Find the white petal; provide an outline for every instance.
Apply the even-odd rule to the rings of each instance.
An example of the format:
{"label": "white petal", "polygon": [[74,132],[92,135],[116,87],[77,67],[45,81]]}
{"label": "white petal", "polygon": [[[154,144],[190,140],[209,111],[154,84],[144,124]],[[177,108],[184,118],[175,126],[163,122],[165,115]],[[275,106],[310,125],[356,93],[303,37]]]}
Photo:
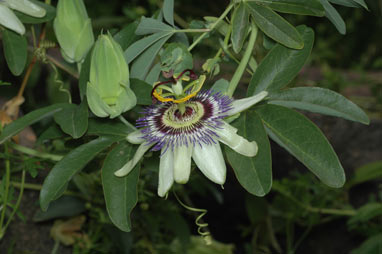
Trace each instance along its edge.
{"label": "white petal", "polygon": [[239,153],[245,156],[252,157],[256,155],[258,150],[258,147],[256,142],[254,141],[250,142],[246,139],[236,134],[237,130],[237,129],[228,124],[224,122],[224,124],[221,129],[217,129],[215,130],[216,132],[219,136],[219,141],[227,145],[234,150]]}
{"label": "white petal", "polygon": [[129,173],[131,172],[131,171],[136,165],[143,156],[146,151],[150,149],[152,145],[148,145],[147,143],[142,143],[138,148],[133,158],[124,165],[121,169],[117,170],[114,174],[119,177],[125,176]]}
{"label": "white petal", "polygon": [[232,109],[227,112],[228,115],[233,115],[237,113],[241,112],[245,110],[264,99],[268,94],[268,92],[264,91],[261,92],[251,97],[250,97],[237,100],[234,100],[232,104]]}
{"label": "white petal", "polygon": [[128,134],[127,138],[126,136],[127,141],[133,144],[142,144],[144,141],[142,132],[139,130],[137,130],[129,134]]}
{"label": "white petal", "polygon": [[199,146],[199,145],[194,146],[192,157],[198,167],[205,176],[212,181],[218,184],[224,184],[226,177],[226,167],[222,153],[219,143],[216,144]]}
{"label": "white petal", "polygon": [[181,183],[182,184],[187,183],[190,175],[191,168],[191,164],[192,146],[190,146],[182,145],[175,148],[174,149],[174,178],[177,183]]}
{"label": "white petal", "polygon": [[13,12],[13,11],[6,6],[0,3],[0,25],[2,25],[7,28],[16,32],[22,35],[25,33],[25,27]]}
{"label": "white petal", "polygon": [[[160,157],[159,172],[158,194],[160,197],[164,197],[170,189],[173,184],[174,180],[174,153],[171,149],[167,149],[167,151]],[[162,151],[163,153],[163,150],[167,148],[163,148]]]}

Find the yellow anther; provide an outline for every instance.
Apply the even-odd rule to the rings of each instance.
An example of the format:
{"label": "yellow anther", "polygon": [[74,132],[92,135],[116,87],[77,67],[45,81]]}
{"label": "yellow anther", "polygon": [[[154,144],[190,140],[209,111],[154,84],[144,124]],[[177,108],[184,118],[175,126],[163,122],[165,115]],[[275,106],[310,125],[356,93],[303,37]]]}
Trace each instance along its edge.
{"label": "yellow anther", "polygon": [[154,90],[153,95],[155,98],[162,102],[166,102],[181,103],[188,101],[188,100],[197,95],[198,91],[199,92],[205,81],[206,77],[205,75],[201,75],[198,79],[194,81],[185,88],[184,91],[187,91],[192,85],[192,88],[191,93],[182,98],[177,99],[165,97],[162,96],[163,89],[162,88],[158,88]]}

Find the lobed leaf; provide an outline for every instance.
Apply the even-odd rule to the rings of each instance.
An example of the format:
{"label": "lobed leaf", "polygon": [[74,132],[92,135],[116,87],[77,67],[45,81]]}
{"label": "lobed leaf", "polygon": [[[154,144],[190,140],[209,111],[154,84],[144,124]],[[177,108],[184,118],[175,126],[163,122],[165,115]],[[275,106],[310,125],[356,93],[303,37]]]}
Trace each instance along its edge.
{"label": "lobed leaf", "polygon": [[247,93],[247,96],[251,96],[262,91],[274,92],[284,87],[298,74],[310,55],[313,46],[314,38],[314,33],[311,28],[304,26],[298,26],[297,29],[302,36],[305,45],[303,49],[299,50],[291,49],[279,44],[275,45],[272,49],[260,63],[250,82]]}
{"label": "lobed leaf", "polygon": [[173,16],[174,8],[174,0],[165,0],[163,4],[163,13],[165,21],[169,23],[170,25],[174,26],[174,14]]}
{"label": "lobed leaf", "polygon": [[292,110],[281,106],[269,104],[257,107],[256,111],[260,116],[266,128],[268,135],[277,143],[285,149],[300,161],[320,179],[324,183],[331,187],[342,187],[345,181],[345,174],[336,154],[332,147],[317,126],[315,125],[303,115]]}
{"label": "lobed leaf", "polygon": [[71,106],[55,114],[54,118],[57,124],[61,127],[62,131],[71,136],[75,139],[82,137],[85,133],[88,127],[88,105],[85,99],[80,105],[70,104]]}
{"label": "lobed leaf", "polygon": [[257,155],[253,157],[247,157],[237,153],[228,147],[225,147],[225,151],[227,156],[228,161],[232,167],[239,182],[249,193],[258,196],[263,196],[269,192],[271,188],[272,182],[271,154],[269,141],[262,122],[258,114],[253,111],[247,111],[246,113],[242,113],[240,117],[234,126],[239,130],[238,134],[250,141],[256,141],[259,149]]}
{"label": "lobed leaf", "polygon": [[125,59],[128,64],[131,62],[144,51],[159,40],[165,37],[167,37],[172,33],[170,32],[159,32],[161,33],[156,33],[144,38],[139,40],[135,42],[131,45],[125,50],[124,55]]}
{"label": "lobed leaf", "polygon": [[98,138],[80,146],[76,148],[70,152],[60,161],[54,166],[45,179],[42,188],[40,192],[40,206],[43,211],[47,211],[50,203],[61,195],[66,186],[74,175],[85,167],[87,163],[94,159],[96,155],[114,143],[124,138],[120,136],[102,136]]}
{"label": "lobed leaf", "polygon": [[18,76],[22,73],[25,67],[27,60],[27,42],[26,37],[7,29],[2,29],[3,44],[3,48],[6,61],[9,68],[13,75]]}
{"label": "lobed leaf", "polygon": [[324,16],[325,12],[322,6],[319,1],[320,0],[307,0],[309,1],[303,0],[246,0],[249,2],[256,2],[260,4],[263,4],[278,12],[294,14],[303,15],[320,16]]}
{"label": "lobed leaf", "polygon": [[33,124],[47,117],[49,117],[58,112],[68,107],[69,104],[63,103],[59,103],[61,104],[53,104],[53,105],[38,109],[27,114],[20,118],[5,126],[2,131],[0,137],[0,144],[4,143],[5,141],[9,139],[13,136],[17,134],[21,131],[28,126]]}
{"label": "lobed leaf", "polygon": [[138,164],[126,177],[118,177],[114,175],[114,172],[121,168],[125,164],[133,157],[136,149],[130,144],[126,142],[122,142],[115,147],[107,156],[104,163],[101,171],[102,177],[102,182],[107,211],[112,222],[122,231],[129,232],[131,228],[130,214],[137,203],[138,197],[137,189],[140,165]]}
{"label": "lobed leaf", "polygon": [[244,3],[240,3],[238,7],[234,10],[233,14],[232,23],[232,29],[231,40],[233,49],[235,53],[239,53],[243,46],[246,37],[248,32],[249,24],[249,12],[246,7]]}
{"label": "lobed leaf", "polygon": [[359,122],[365,124],[369,124],[370,121],[367,115],[355,104],[340,94],[337,93],[328,89],[316,87],[300,87],[298,88],[293,88],[272,93],[269,97],[269,103],[283,106],[291,108],[296,108],[313,112],[344,118],[348,120]]}
{"label": "lobed leaf", "polygon": [[245,2],[246,5],[252,16],[255,21],[256,25],[268,36],[278,42],[290,48],[298,49],[302,49],[304,47],[304,43],[300,35],[296,29],[289,23],[283,18],[271,9],[269,7],[258,4],[254,2]]}
{"label": "lobed leaf", "polygon": [[326,15],[329,20],[333,23],[337,30],[342,34],[346,34],[346,25],[344,21],[340,15],[337,11],[328,1],[329,0],[320,0],[325,10]]}

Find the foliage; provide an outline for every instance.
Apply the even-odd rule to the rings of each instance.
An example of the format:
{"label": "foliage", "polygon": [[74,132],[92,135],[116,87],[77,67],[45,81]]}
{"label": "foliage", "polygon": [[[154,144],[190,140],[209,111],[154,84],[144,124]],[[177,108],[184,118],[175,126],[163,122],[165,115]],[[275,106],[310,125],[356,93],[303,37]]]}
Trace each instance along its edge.
{"label": "foliage", "polygon": [[[346,33],[346,24],[332,4],[368,9],[364,0],[281,0],[231,0],[218,18],[209,16],[189,24],[175,13],[177,2],[166,0],[155,15],[137,18],[141,10],[122,10],[130,20],[121,27],[113,24],[95,29],[97,20],[81,1],[58,0],[57,12],[48,0],[37,4],[47,12],[43,17],[33,17],[16,12],[18,19],[29,26],[26,34],[13,32],[0,20],[1,37],[6,64],[13,75],[23,77],[19,92],[0,110],[2,157],[5,167],[1,183],[0,240],[19,207],[24,188],[30,187],[40,189],[40,210],[35,216],[35,222],[68,217],[55,223],[51,232],[56,244],[73,245],[73,253],[179,253],[186,249],[190,253],[233,253],[233,247],[212,240],[203,216],[206,210],[193,208],[187,187],[194,185],[193,179],[197,179],[202,192],[219,194],[193,171],[189,184],[183,186],[189,179],[191,169],[199,168],[210,181],[224,185],[226,172],[225,157],[241,186],[252,195],[247,200],[247,212],[251,224],[242,230],[247,233],[255,230],[247,250],[282,251],[275,235],[286,231],[285,249],[292,254],[312,228],[336,216],[349,216],[348,227],[370,238],[353,253],[377,248],[379,226],[374,224],[381,212],[380,199],[354,210],[346,198],[346,192],[354,185],[380,177],[376,169],[367,169],[373,172],[373,178],[357,176],[345,183],[345,172],[333,148],[319,128],[296,109],[338,117],[368,125],[370,121],[364,111],[344,96],[326,88],[312,87],[287,88],[309,60],[315,41],[315,31],[307,25],[294,26],[284,15],[327,17],[341,35]],[[179,119],[179,137],[187,141],[199,119],[190,121],[188,117],[198,113],[191,102],[199,96],[229,101],[229,107],[220,115],[212,111],[202,117],[216,117],[220,123],[216,129],[210,124],[193,146],[168,142],[163,148],[160,142],[147,152],[162,133],[146,133],[132,124],[137,121],[137,127],[142,127],[141,112],[150,112],[145,106],[173,105],[175,109],[169,120],[162,115],[161,122]],[[270,138],[306,166],[321,182],[311,175],[297,175],[295,179],[273,180]],[[53,91],[48,104],[38,97],[24,93],[26,85],[37,84],[36,69],[46,64],[52,76],[41,87]],[[18,145],[18,133],[36,122],[43,128],[33,149]],[[14,150],[40,159],[50,170],[41,187],[25,183],[26,171],[34,178],[41,171],[40,161],[25,158]],[[180,205],[191,211],[203,213],[194,221],[202,238],[192,236],[188,223],[180,213]],[[220,77],[222,63],[237,64],[229,81]],[[296,225],[307,228],[300,240],[294,241],[293,230]],[[203,55],[201,45],[213,44],[213,57]],[[1,78],[1,89],[14,89],[14,81]],[[26,98],[27,105],[35,105],[22,116],[17,113]],[[177,199],[159,200],[155,191],[158,185],[158,195],[168,197],[170,187]],[[216,149],[198,155],[194,146]],[[21,167],[21,182],[14,184],[10,179],[19,175],[17,167]],[[273,200],[259,199],[272,191],[276,194]],[[248,85],[241,84],[246,74],[252,75]],[[203,60],[202,70],[197,70],[196,59]],[[214,92],[203,93],[201,89],[204,84]],[[14,186],[20,188],[19,198],[15,199]],[[166,155],[168,149],[173,152],[174,159]],[[332,187],[346,189],[332,190],[320,183]],[[270,225],[277,222],[279,226],[273,229]],[[153,135],[152,140],[143,140],[149,135]],[[221,152],[219,141],[225,145]],[[364,229],[372,223],[373,229]],[[204,246],[202,239],[207,243],[212,246]],[[191,164],[191,154],[196,165]],[[162,192],[164,183],[167,189]]]}

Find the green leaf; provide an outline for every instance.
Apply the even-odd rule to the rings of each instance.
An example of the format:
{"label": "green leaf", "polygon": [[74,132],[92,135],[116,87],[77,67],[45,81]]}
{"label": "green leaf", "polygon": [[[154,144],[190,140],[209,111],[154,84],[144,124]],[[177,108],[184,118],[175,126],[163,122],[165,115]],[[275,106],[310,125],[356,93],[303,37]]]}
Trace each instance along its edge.
{"label": "green leaf", "polygon": [[181,43],[176,43],[172,42],[174,43],[168,43],[163,51],[160,55],[161,70],[167,72],[173,70],[175,74],[179,74],[183,71],[187,69],[192,69],[193,67],[193,60],[192,55],[188,50],[187,46]]}
{"label": "green leaf", "polygon": [[379,234],[369,237],[368,239],[361,244],[361,246],[356,249],[351,251],[351,254],[380,254],[382,249],[382,233],[379,233]]}
{"label": "green leaf", "polygon": [[314,33],[311,28],[304,26],[299,26],[297,29],[303,37],[305,48],[298,50],[290,49],[279,44],[273,47],[272,49],[261,62],[258,67],[252,78],[247,91],[247,96],[251,96],[262,91],[267,91],[271,92],[276,91],[284,87],[298,74],[310,55],[313,46],[314,38]]}
{"label": "green leaf", "polygon": [[131,67],[130,77],[139,79],[144,80],[157,55],[159,51],[167,40],[173,35],[169,34],[156,42],[152,45],[143,53],[135,60]]}
{"label": "green leaf", "polygon": [[17,134],[21,131],[28,126],[33,124],[47,117],[49,117],[63,109],[67,107],[69,105],[64,103],[62,104],[54,104],[50,106],[38,109],[29,113],[7,125],[4,127],[2,132],[0,136],[0,144],[1,144],[13,136]]}
{"label": "green leaf", "polygon": [[170,26],[155,19],[151,18],[147,18],[143,16],[135,32],[138,35],[144,35],[156,33],[165,32],[173,32],[174,30],[174,28]]}
{"label": "green leaf", "polygon": [[225,150],[228,160],[233,169],[238,180],[243,187],[250,193],[257,196],[263,196],[269,192],[271,188],[272,182],[271,155],[270,146],[268,138],[260,118],[256,112],[252,111],[247,111],[246,113],[242,113],[240,117],[234,126],[239,130],[238,134],[250,141],[256,141],[259,149],[257,155],[253,157],[247,157],[237,153],[227,146]]}
{"label": "green leaf", "polygon": [[172,33],[168,32],[159,32],[161,33],[156,33],[137,41],[131,45],[125,50],[124,55],[125,59],[128,64],[131,62],[139,55],[153,44],[159,40],[170,35]]}
{"label": "green leaf", "polygon": [[61,128],[63,131],[71,136],[75,139],[82,137],[85,133],[88,127],[88,107],[85,99],[80,105],[70,104],[71,106],[55,114],[54,118],[56,122]]}
{"label": "green leaf", "polygon": [[46,4],[40,1],[33,0],[29,0],[31,1],[35,4],[38,5],[46,10],[46,14],[44,17],[40,18],[33,17],[22,13],[17,11],[14,11],[16,15],[20,20],[22,23],[31,24],[36,24],[45,23],[54,19],[56,15],[56,9],[51,5]]}
{"label": "green leaf", "polygon": [[300,87],[298,88],[293,88],[272,93],[269,97],[269,103],[283,106],[291,108],[296,108],[309,111],[343,118],[365,124],[369,124],[370,121],[367,115],[355,104],[340,94],[339,94],[328,89],[316,87]]}
{"label": "green leaf", "polygon": [[347,183],[346,188],[350,188],[354,186],[368,181],[377,180],[382,178],[382,161],[377,161],[365,165],[355,170],[354,175]]}
{"label": "green leaf", "polygon": [[138,26],[138,24],[137,22],[133,22],[126,26],[113,36],[114,40],[118,42],[123,50],[125,51],[127,48],[139,38],[139,36],[135,34],[135,32]]}
{"label": "green leaf", "polygon": [[3,48],[6,61],[9,68],[13,75],[18,76],[22,73],[25,67],[27,60],[27,42],[26,37],[20,35],[12,31],[7,29],[2,29],[3,43]]}
{"label": "green leaf", "polygon": [[65,136],[65,135],[57,124],[51,124],[47,129],[42,132],[38,138],[36,143],[39,145],[43,144],[44,141],[60,138]]}
{"label": "green leaf", "polygon": [[86,210],[85,204],[86,203],[81,200],[77,198],[69,196],[62,196],[62,197],[52,202],[47,211],[45,212],[38,210],[34,216],[33,219],[34,222],[40,222],[58,218],[65,217],[71,217],[76,216],[82,213]]}
{"label": "green leaf", "polygon": [[136,206],[138,198],[137,189],[140,165],[138,164],[126,177],[118,177],[114,175],[114,172],[121,168],[125,164],[134,156],[135,150],[131,144],[124,142],[118,145],[107,155],[101,171],[102,175],[102,182],[107,211],[112,222],[121,230],[127,232],[131,231],[131,226],[130,215],[134,207]]}
{"label": "green leaf", "polygon": [[[155,82],[159,80],[159,78],[161,71],[161,66],[159,62],[152,67],[145,79],[145,82],[150,85],[155,83]],[[139,98],[138,99],[139,101]]]}
{"label": "green leaf", "polygon": [[54,166],[45,179],[40,193],[40,206],[43,211],[47,211],[49,204],[58,197],[57,193],[58,194],[66,184],[68,184],[72,177],[86,166],[88,162],[95,158],[96,155],[114,143],[122,139],[124,139],[119,136],[102,136],[98,138],[80,146],[76,148],[69,153],[60,161]]}
{"label": "green leaf", "polygon": [[344,21],[340,15],[337,11],[328,1],[329,0],[320,0],[325,10],[325,13],[327,17],[334,25],[338,31],[342,34],[346,34],[346,25]]}
{"label": "green leaf", "polygon": [[124,124],[120,122],[116,122],[115,120],[108,119],[92,118],[94,119],[89,119],[89,121],[87,135],[106,136],[116,136],[125,137],[130,133],[136,129],[134,129],[130,128]]}
{"label": "green leaf", "polygon": [[251,2],[246,2],[247,7],[255,21],[256,25],[268,36],[278,42],[290,48],[299,49],[304,48],[304,43],[300,35],[296,29],[289,23],[283,18],[268,7]]}
{"label": "green leaf", "polygon": [[357,228],[357,224],[366,223],[373,219],[374,218],[379,217],[379,219],[382,215],[382,203],[372,202],[371,202],[362,206],[358,209],[357,210],[356,214],[349,219],[347,223],[350,229],[354,229]]}
{"label": "green leaf", "polygon": [[215,92],[219,92],[223,94],[226,94],[228,90],[229,85],[229,81],[226,81],[228,80],[222,78],[222,79],[217,80],[210,89],[214,91]]}
{"label": "green leaf", "polygon": [[169,23],[170,25],[174,26],[174,19],[173,15],[174,9],[174,0],[164,0],[163,7],[163,13],[165,21]]}
{"label": "green leaf", "polygon": [[307,0],[309,1],[303,0],[247,0],[250,2],[256,2],[260,4],[263,4],[278,12],[294,14],[303,15],[320,16],[324,16],[325,12],[322,6],[319,1],[320,0]]}
{"label": "green leaf", "polygon": [[368,10],[368,7],[364,0],[351,0],[351,1],[356,3],[357,4],[361,6],[367,10]]}
{"label": "green leaf", "polygon": [[246,7],[245,4],[241,3],[240,4],[233,12],[232,25],[232,29],[231,40],[234,52],[238,54],[241,50],[243,46],[246,37],[248,33],[249,23],[249,12]]}
{"label": "green leaf", "polygon": [[345,181],[345,174],[336,154],[332,147],[317,126],[315,125],[303,115],[285,107],[274,105],[265,105],[257,108],[256,112],[260,115],[265,126],[268,134],[273,140],[285,149],[305,165],[309,169],[324,183],[331,187],[342,187]]}
{"label": "green leaf", "polygon": [[137,79],[131,79],[130,82],[130,86],[137,98],[137,104],[142,105],[151,105],[152,103],[152,99],[151,94],[153,87],[144,81]]}
{"label": "green leaf", "polygon": [[345,6],[348,7],[358,8],[360,6],[351,0],[329,0],[329,2],[339,5]]}

